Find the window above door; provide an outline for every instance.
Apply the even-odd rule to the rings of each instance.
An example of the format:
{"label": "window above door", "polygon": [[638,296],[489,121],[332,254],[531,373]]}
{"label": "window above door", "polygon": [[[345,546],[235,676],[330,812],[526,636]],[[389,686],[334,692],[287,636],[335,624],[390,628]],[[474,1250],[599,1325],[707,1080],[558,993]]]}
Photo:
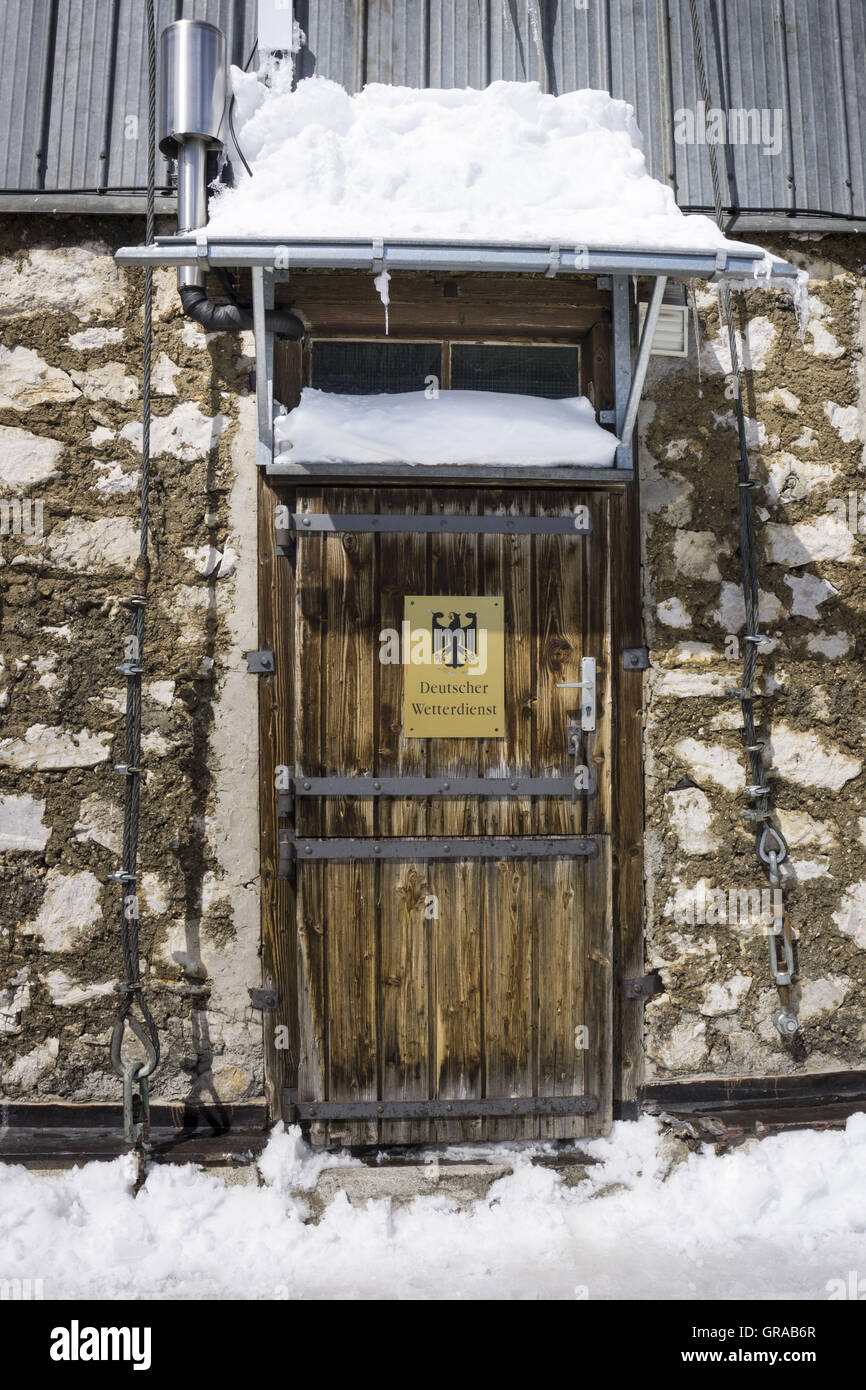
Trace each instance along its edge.
{"label": "window above door", "polygon": [[581,395],[581,358],[578,344],[531,344],[496,342],[342,340],[329,338],[313,340],[309,371],[309,384],[323,391],[357,395],[424,390],[434,383],[444,389],[493,391],[559,399]]}

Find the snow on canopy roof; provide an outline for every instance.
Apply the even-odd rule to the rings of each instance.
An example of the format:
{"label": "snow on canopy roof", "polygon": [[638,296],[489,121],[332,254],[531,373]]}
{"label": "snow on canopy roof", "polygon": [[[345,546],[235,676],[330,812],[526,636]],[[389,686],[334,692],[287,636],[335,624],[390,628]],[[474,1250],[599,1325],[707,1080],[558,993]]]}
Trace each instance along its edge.
{"label": "snow on canopy roof", "polygon": [[649,175],[632,107],[603,91],[581,90],[554,96],[542,93],[537,82],[497,82],[485,89],[414,89],[375,84],[352,96],[334,81],[312,76],[291,87],[291,65],[279,63],[270,69],[270,86],[233,67],[238,141],[254,172],[251,179],[234,163],[238,186],[216,190],[211,206],[208,234],[216,238],[415,238],[448,242],[543,243],[562,242],[573,247],[716,252],[722,248],[763,258],[761,248],[727,240],[711,219],[681,213],[669,188]]}
{"label": "snow on canopy roof", "polygon": [[612,467],[618,439],[597,424],[592,404],[584,396],[557,400],[515,394],[478,391],[443,391],[429,398],[424,391],[358,396],[304,388],[298,406],[274,422],[277,447],[291,452],[292,462],[305,463],[508,464],[570,464]]}

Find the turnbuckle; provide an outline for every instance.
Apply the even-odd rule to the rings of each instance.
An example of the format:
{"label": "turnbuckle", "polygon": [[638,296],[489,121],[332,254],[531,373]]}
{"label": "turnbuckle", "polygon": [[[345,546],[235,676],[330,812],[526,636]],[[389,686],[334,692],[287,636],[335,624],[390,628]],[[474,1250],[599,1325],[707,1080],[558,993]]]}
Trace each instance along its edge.
{"label": "turnbuckle", "polygon": [[[149,1095],[147,1076],[141,1074],[141,1069],[146,1065],[138,1061],[131,1061],[124,1069],[123,1080],[124,1137],[127,1143],[137,1148],[143,1147],[148,1143],[150,1126]],[[133,1090],[136,1082],[138,1086],[138,1094]]]}
{"label": "turnbuckle", "polygon": [[[143,1026],[129,1013],[118,1017],[115,1022],[110,1045],[110,1057],[113,1068],[123,1081],[124,1137],[129,1144],[139,1147],[147,1144],[149,1135],[149,1097],[148,1078],[156,1068],[158,1058],[153,1040]],[[122,1058],[122,1048],[127,1024],[145,1050],[145,1060],[133,1059],[125,1063]],[[120,986],[128,990],[137,989],[141,986]],[[134,1091],[137,1084],[138,1094]]]}
{"label": "turnbuckle", "polygon": [[[777,987],[783,987],[791,984],[794,968],[793,947],[784,923],[776,929],[768,932],[768,941],[771,971]],[[785,960],[784,968],[780,970],[777,943],[780,937],[782,941],[783,951]]]}

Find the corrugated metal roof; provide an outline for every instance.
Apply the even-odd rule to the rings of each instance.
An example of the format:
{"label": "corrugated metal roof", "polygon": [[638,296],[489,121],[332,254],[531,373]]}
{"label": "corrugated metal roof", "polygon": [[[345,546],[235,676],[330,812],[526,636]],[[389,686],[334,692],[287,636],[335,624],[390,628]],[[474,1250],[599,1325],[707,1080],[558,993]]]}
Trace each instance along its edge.
{"label": "corrugated metal roof", "polygon": [[[587,86],[602,88],[633,103],[653,174],[671,185],[682,208],[712,207],[708,150],[704,144],[677,143],[677,111],[697,108],[700,96],[693,52],[689,0],[296,0],[295,13],[308,39],[296,63],[299,77],[317,72],[355,91],[369,81],[438,87],[482,86],[495,79],[536,80],[554,94]],[[724,109],[766,111],[783,122],[780,152],[766,154],[761,143],[728,143],[721,158],[727,206],[753,215],[749,225],[770,225],[778,214],[866,220],[866,0],[699,0],[706,45],[706,64],[713,100]],[[0,127],[8,133],[0,154],[0,190],[7,194],[105,195],[109,206],[122,208],[143,194],[145,179],[146,59],[142,0],[5,0],[0,13]],[[157,0],[157,27],[181,17],[207,19],[224,29],[232,61],[243,66],[255,46],[256,0]],[[157,180],[166,184],[167,168],[160,156]]]}

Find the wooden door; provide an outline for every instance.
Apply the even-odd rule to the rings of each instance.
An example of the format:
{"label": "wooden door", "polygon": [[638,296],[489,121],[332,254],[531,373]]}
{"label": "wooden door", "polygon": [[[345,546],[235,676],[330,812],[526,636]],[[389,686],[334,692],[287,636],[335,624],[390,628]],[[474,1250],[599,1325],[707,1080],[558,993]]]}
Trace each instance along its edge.
{"label": "wooden door", "polygon": [[[295,600],[291,820],[280,833],[295,882],[298,953],[298,1110],[315,1142],[361,1144],[521,1138],[570,1138],[607,1132],[612,1115],[612,709],[610,496],[602,491],[308,487],[296,491]],[[382,632],[401,629],[405,595],[494,595],[504,602],[505,736],[494,738],[409,738],[403,727],[403,666],[380,661]],[[383,518],[456,517],[464,530],[341,529],[341,519],[369,514]],[[581,730],[581,662],[587,656],[596,660],[595,730]],[[546,518],[573,518],[582,507],[591,518],[592,534],[546,529]],[[576,766],[590,768],[591,790],[568,794]],[[472,529],[476,517],[497,518],[487,529]],[[302,516],[332,518],[305,528]],[[534,779],[533,794],[522,794],[523,779]],[[557,794],[536,794],[552,782]]]}

